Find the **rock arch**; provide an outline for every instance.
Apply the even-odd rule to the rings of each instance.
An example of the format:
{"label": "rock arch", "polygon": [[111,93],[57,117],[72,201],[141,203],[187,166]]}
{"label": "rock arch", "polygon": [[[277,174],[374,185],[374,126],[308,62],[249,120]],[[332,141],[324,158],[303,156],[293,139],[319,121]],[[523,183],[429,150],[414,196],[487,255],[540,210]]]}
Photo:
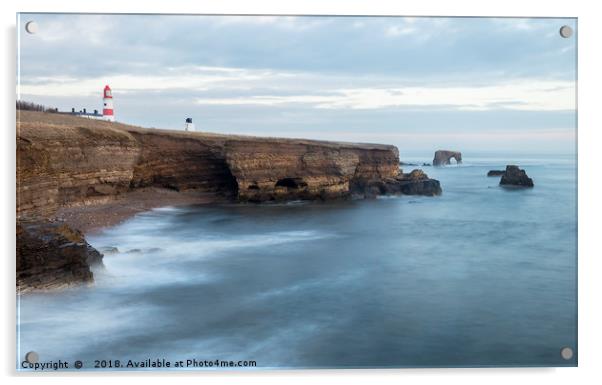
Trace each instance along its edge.
{"label": "rock arch", "polygon": [[462,156],[461,152],[445,150],[439,150],[435,152],[433,162],[433,166],[437,166],[448,165],[452,163],[450,161],[453,157],[458,164],[462,162]]}

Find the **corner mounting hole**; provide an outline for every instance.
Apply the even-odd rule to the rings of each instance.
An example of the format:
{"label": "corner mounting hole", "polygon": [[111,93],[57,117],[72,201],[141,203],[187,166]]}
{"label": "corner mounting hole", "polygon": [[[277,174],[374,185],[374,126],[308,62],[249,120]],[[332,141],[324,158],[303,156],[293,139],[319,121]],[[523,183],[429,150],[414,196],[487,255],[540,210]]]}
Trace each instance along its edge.
{"label": "corner mounting hole", "polygon": [[559,31],[561,37],[566,38],[568,38],[572,36],[573,32],[572,28],[570,26],[566,25],[565,25],[561,27]]}
{"label": "corner mounting hole", "polygon": [[570,360],[573,356],[574,355],[573,350],[569,347],[565,347],[561,349],[561,354],[562,358],[566,360]]}
{"label": "corner mounting hole", "polygon": [[31,34],[34,34],[38,32],[38,24],[34,21],[30,21],[26,23],[25,28],[26,31]]}
{"label": "corner mounting hole", "polygon": [[39,354],[34,351],[29,351],[25,356],[25,360],[29,363],[34,364],[38,362],[39,360]]}

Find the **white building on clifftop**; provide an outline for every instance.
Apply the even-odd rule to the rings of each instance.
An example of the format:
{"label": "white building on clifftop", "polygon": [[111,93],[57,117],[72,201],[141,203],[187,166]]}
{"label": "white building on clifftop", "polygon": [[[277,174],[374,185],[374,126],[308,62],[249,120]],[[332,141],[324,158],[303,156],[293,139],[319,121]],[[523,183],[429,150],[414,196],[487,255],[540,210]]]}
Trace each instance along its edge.
{"label": "white building on clifftop", "polygon": [[185,123],[185,131],[195,131],[195,129],[194,125],[192,121],[192,118],[186,118]]}

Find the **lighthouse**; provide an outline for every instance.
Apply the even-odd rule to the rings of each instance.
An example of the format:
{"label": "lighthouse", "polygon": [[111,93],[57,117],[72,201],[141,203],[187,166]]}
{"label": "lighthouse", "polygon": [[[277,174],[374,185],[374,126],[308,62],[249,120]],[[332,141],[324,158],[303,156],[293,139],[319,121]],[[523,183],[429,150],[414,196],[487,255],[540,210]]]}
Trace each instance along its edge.
{"label": "lighthouse", "polygon": [[114,115],[113,104],[113,100],[111,88],[107,84],[104,89],[103,98],[103,119],[106,120],[113,122],[115,121]]}

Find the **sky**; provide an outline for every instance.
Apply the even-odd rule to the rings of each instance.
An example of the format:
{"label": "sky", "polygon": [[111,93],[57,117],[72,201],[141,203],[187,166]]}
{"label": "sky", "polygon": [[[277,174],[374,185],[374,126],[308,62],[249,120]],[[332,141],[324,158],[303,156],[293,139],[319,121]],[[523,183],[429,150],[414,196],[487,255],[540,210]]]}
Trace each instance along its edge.
{"label": "sky", "polygon": [[[565,40],[558,31],[565,24],[577,31],[576,19],[504,18],[349,17],[126,15],[20,14],[17,93],[19,98],[68,111],[102,109],[102,90],[107,83],[113,90],[116,121],[140,126],[182,130],[186,117],[192,117],[198,131],[395,144],[402,154],[431,153],[440,148],[466,152],[571,153],[575,152],[576,130],[576,34]],[[31,19],[39,25],[37,34],[28,34],[21,29]]]}

